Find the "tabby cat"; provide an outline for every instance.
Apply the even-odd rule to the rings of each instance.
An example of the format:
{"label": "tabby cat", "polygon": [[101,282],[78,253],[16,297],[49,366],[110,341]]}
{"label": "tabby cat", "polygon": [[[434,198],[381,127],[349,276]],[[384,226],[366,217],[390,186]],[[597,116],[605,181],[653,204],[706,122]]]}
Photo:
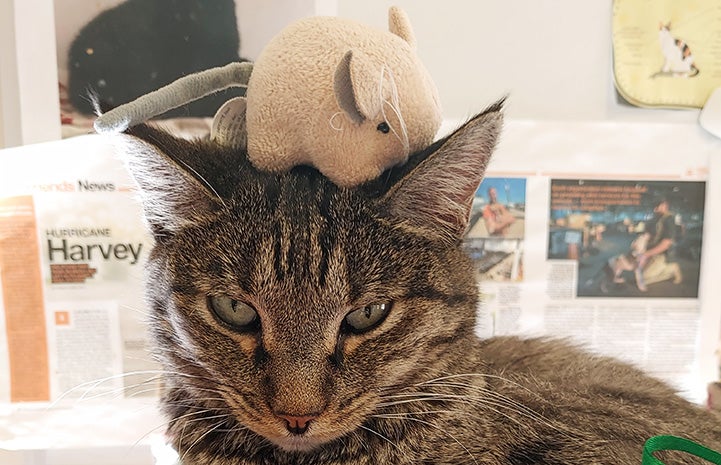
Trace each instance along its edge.
{"label": "tabby cat", "polygon": [[[450,135],[374,181],[354,189],[340,189],[309,167],[298,167],[282,175],[255,171],[242,151],[222,148],[210,141],[185,141],[143,124],[122,137],[122,151],[139,186],[146,218],[157,242],[149,260],[147,297],[152,310],[152,331],[164,372],[162,407],[169,421],[167,435],[184,464],[204,465],[367,464],[635,464],[640,464],[643,440],[658,434],[679,434],[716,448],[721,447],[721,419],[677,397],[672,389],[625,364],[585,353],[562,342],[541,339],[495,338],[480,341],[474,333],[478,288],[471,263],[460,247],[475,193],[498,136],[502,120],[501,103],[489,107]],[[675,463],[692,463],[688,457],[677,456]]]}

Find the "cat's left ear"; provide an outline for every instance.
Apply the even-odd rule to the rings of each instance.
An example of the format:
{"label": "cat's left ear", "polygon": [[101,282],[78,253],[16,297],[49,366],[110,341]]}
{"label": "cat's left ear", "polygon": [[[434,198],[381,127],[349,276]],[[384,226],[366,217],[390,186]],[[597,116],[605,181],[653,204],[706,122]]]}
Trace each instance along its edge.
{"label": "cat's left ear", "polygon": [[416,155],[421,161],[406,174],[402,176],[384,196],[384,201],[390,215],[414,227],[435,233],[452,242],[456,242],[462,238],[468,226],[472,203],[476,191],[482,180],[488,163],[497,141],[502,125],[502,106],[505,101],[501,100],[473,118],[449,136],[435,144],[426,152]]}
{"label": "cat's left ear", "polygon": [[126,134],[114,136],[116,150],[124,161],[128,170],[138,186],[146,221],[156,238],[168,236],[196,222],[199,216],[219,209],[222,205],[222,200],[208,182],[200,173],[201,169],[194,160],[199,158],[198,148],[194,142],[174,137],[163,131],[144,125],[139,125],[128,130]]}

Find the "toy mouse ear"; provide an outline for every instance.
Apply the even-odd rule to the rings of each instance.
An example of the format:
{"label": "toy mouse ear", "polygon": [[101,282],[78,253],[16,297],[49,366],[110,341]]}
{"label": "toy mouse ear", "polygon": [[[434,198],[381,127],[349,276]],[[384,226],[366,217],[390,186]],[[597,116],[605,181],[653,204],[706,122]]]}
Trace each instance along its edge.
{"label": "toy mouse ear", "polygon": [[210,139],[222,146],[243,150],[247,150],[247,134],[246,123],[247,101],[246,97],[236,97],[223,104],[214,116],[212,123]]}
{"label": "toy mouse ear", "polygon": [[364,56],[349,50],[345,54],[337,66],[334,77],[334,91],[338,105],[354,123],[360,124],[367,119],[373,119],[380,111],[380,100],[377,95],[377,77],[373,71],[373,64]]}
{"label": "toy mouse ear", "polygon": [[389,10],[389,31],[407,42],[414,51],[416,48],[416,40],[409,18],[403,10],[393,5]]}

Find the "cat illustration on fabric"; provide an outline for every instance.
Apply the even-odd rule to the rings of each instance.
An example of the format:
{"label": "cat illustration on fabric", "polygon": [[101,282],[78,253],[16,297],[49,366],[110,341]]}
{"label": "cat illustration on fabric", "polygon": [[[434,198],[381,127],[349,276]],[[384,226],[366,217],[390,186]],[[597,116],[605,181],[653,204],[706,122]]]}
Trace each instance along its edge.
{"label": "cat illustration on fabric", "polygon": [[694,77],[698,75],[700,71],[695,64],[695,58],[686,42],[678,38],[674,37],[671,33],[671,22],[665,24],[659,23],[659,41],[664,61],[661,71],[654,74],[653,78],[662,76],[681,77]]}

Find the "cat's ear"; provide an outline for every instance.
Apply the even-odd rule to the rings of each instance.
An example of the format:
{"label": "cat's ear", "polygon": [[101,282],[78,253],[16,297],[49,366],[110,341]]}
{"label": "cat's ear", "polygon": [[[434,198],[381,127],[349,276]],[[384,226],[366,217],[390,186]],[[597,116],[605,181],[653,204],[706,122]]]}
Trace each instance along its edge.
{"label": "cat's ear", "polygon": [[144,125],[139,125],[129,129],[124,135],[112,136],[115,140],[116,150],[124,161],[129,172],[137,184],[146,220],[151,230],[156,237],[168,236],[197,221],[199,215],[219,209],[223,202],[214,189],[200,173],[200,167],[194,167],[193,160],[199,158],[199,150],[195,142],[174,137],[163,131]]}
{"label": "cat's ear", "polygon": [[421,159],[411,170],[397,181],[384,197],[389,214],[419,228],[432,231],[453,242],[461,239],[468,226],[472,202],[476,191],[482,179],[499,135],[502,124],[502,106],[505,101],[501,100],[471,119],[449,136],[433,145],[429,150],[417,156]]}

